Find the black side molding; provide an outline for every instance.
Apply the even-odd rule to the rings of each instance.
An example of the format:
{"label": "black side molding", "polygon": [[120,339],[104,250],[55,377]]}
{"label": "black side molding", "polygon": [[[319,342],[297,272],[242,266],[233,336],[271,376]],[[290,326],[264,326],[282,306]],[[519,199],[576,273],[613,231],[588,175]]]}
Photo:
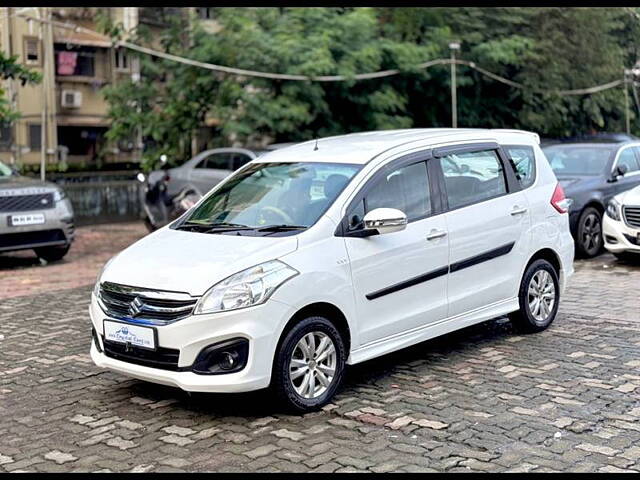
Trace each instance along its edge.
{"label": "black side molding", "polygon": [[427,273],[379,290],[366,295],[367,300],[372,300],[398,291],[439,277],[447,274],[449,270],[447,266]]}
{"label": "black side molding", "polygon": [[368,300],[373,300],[396,292],[434,279],[445,275],[451,273],[482,263],[507,254],[513,249],[515,242],[510,243],[483,253],[441,268],[407,280],[371,293],[365,295]]}
{"label": "black side molding", "polygon": [[510,243],[497,248],[455,263],[451,264],[449,268],[451,273],[470,267],[501,256],[506,255],[513,249],[515,242]]}

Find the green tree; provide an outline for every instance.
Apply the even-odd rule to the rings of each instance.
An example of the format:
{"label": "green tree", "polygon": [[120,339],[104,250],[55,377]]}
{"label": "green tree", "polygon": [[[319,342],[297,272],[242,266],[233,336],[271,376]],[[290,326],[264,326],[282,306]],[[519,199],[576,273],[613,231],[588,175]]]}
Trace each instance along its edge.
{"label": "green tree", "polygon": [[[181,159],[188,155],[190,137],[208,116],[218,119],[221,125],[221,145],[234,140],[248,145],[266,137],[274,141],[293,141],[359,130],[411,127],[413,119],[407,113],[409,96],[394,83],[383,79],[360,82],[352,81],[330,83],[285,81],[227,75],[165,60],[143,57],[141,61],[143,81],[137,84],[126,82],[104,89],[113,123],[108,135],[112,139],[128,138],[140,126],[152,146],[145,151],[145,162],[153,162],[161,152]],[[346,75],[395,68],[408,72],[410,77],[424,77],[424,72],[412,72],[413,65],[438,56],[439,52],[435,44],[420,45],[388,36],[374,9],[366,8],[219,8],[216,17],[223,27],[220,33],[210,34],[196,25],[190,32],[190,40],[186,45],[181,39],[185,26],[175,25],[163,31],[160,41],[166,51],[196,60],[258,71],[308,75]]]}
{"label": "green tree", "polygon": [[[458,57],[475,63],[479,66],[524,85],[520,90],[496,81],[466,66],[458,66],[458,117],[460,126],[528,129],[546,136],[570,135],[593,130],[624,131],[624,94],[621,87],[590,95],[560,96],[557,91],[589,87],[622,78],[624,68],[633,66],[639,55],[640,9],[634,8],[362,8],[216,8],[216,18],[223,28],[214,34],[178,15],[157,39],[164,51],[196,60],[257,71],[310,75],[343,75],[397,68],[403,74],[371,80],[327,83],[277,80],[230,75],[142,55],[142,82],[123,82],[105,89],[113,124],[107,136],[114,140],[132,138],[140,128],[146,140],[145,161],[149,165],[162,153],[179,160],[189,157],[191,137],[207,119],[218,119],[220,127],[216,145],[251,144],[266,138],[275,142],[301,140],[356,131],[394,128],[449,126],[451,121],[449,65],[416,71],[415,64],[449,56],[448,44],[455,39],[463,45]],[[144,43],[151,39],[142,27],[133,41]],[[122,31],[115,25],[105,25],[105,30],[116,36]],[[634,122],[634,131],[640,132],[640,126]]]}
{"label": "green tree", "polygon": [[26,68],[17,62],[17,56],[7,56],[4,52],[0,51],[0,83],[0,112],[0,125],[9,125],[20,117],[20,113],[14,110],[9,99],[6,98],[6,92],[2,86],[3,81],[8,80],[18,80],[22,86],[29,84],[38,84],[41,80],[41,74],[32,70]]}

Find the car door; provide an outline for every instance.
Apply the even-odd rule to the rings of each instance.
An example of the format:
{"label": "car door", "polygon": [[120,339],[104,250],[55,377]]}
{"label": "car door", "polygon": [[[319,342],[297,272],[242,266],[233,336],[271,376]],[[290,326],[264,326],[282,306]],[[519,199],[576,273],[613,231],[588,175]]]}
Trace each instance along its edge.
{"label": "car door", "polygon": [[[402,159],[380,169],[367,183],[351,203],[343,221],[345,241],[351,267],[361,344],[367,344],[444,319],[447,312],[447,278],[448,246],[447,229],[444,216],[439,214],[441,209],[439,190],[428,167],[427,154],[423,153]],[[362,220],[365,214],[374,209],[387,207],[401,210],[408,216],[408,224],[405,230],[387,234],[364,237],[359,235]]]}
{"label": "car door", "polygon": [[216,152],[207,156],[194,166],[189,175],[191,181],[200,191],[204,195],[212,188],[231,173],[231,160],[232,154],[228,152]]}
{"label": "car door", "polygon": [[622,148],[617,154],[612,167],[612,175],[619,166],[624,165],[628,169],[624,176],[618,176],[616,181],[612,183],[612,195],[604,199],[608,201],[610,197],[635,187],[640,184],[640,162],[639,147],[635,146],[627,146]]}
{"label": "car door", "polygon": [[528,202],[521,188],[511,164],[498,145],[494,143],[485,143],[441,148],[434,151],[434,156],[440,160],[439,166],[449,162],[457,163],[457,174],[450,167],[442,171],[444,198],[447,210],[445,217],[448,228],[450,253],[449,258],[448,294],[449,302],[448,317],[454,317],[516,296],[520,281],[520,275],[528,254],[530,241]]}

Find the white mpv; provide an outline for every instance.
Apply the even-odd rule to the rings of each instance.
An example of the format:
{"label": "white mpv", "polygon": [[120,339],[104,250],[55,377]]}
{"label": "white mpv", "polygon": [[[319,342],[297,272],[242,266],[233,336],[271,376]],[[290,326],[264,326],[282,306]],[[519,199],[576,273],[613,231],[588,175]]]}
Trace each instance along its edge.
{"label": "white mpv", "polygon": [[531,332],[544,330],[555,318],[562,292],[573,271],[574,243],[569,231],[566,199],[533,133],[511,130],[456,129],[418,129],[361,133],[304,142],[254,159],[215,187],[200,202],[173,223],[145,237],[111,259],[100,274],[92,295],[90,313],[93,325],[92,358],[96,365],[135,377],[196,392],[241,392],[271,387],[288,407],[301,412],[316,409],[329,402],[342,380],[346,364],[355,364],[446,333],[507,314],[520,329]]}

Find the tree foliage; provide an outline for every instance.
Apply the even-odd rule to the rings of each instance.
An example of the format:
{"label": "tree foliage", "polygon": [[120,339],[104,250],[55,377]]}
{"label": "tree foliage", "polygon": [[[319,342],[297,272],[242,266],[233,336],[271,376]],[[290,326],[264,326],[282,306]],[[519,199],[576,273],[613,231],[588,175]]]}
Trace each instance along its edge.
{"label": "tree foliage", "polygon": [[11,100],[6,98],[6,93],[2,85],[3,81],[10,80],[18,80],[22,86],[29,84],[38,84],[41,80],[41,73],[28,69],[17,62],[17,55],[11,56],[7,56],[5,52],[0,51],[0,125],[6,125],[11,123],[16,120],[21,115],[12,108]]}
{"label": "tree foliage", "polygon": [[[416,71],[415,64],[449,56],[449,41],[458,40],[462,46],[459,57],[526,86],[520,90],[483,76],[468,67],[458,66],[458,126],[530,129],[549,136],[569,135],[590,130],[621,131],[624,127],[624,99],[622,87],[590,95],[567,97],[556,94],[557,90],[589,87],[622,78],[624,68],[632,66],[637,59],[639,26],[636,8],[369,8],[359,7],[325,8],[279,7],[273,8],[216,8],[216,18],[222,28],[214,34],[180,16],[156,38],[165,51],[196,60],[258,71],[310,75],[352,75],[394,68],[403,71],[401,75],[373,80],[327,83],[272,80],[223,74],[166,60],[141,56],[142,82],[124,82],[104,89],[113,123],[108,135],[112,139],[132,138],[140,127],[148,145],[144,157],[151,162],[162,152],[179,159],[188,157],[191,137],[206,120],[216,119],[219,123],[218,145],[257,143],[262,140],[291,141],[364,130],[451,125],[449,65]],[[135,41],[145,42],[146,31],[139,27]],[[118,36],[118,28],[107,24],[104,29]]]}

